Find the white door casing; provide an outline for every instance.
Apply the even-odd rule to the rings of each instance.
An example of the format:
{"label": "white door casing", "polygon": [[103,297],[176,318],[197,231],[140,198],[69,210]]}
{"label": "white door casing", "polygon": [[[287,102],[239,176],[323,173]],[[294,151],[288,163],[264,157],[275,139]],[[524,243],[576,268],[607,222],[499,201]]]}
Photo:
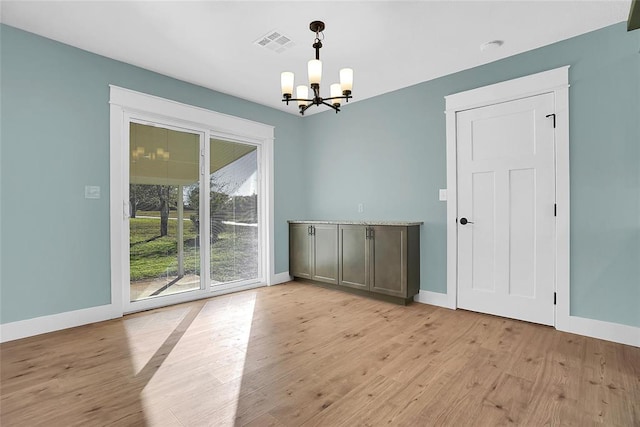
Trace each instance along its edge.
{"label": "white door casing", "polygon": [[[459,306],[458,279],[458,238],[459,226],[457,222],[459,214],[458,200],[457,115],[468,110],[545,94],[552,94],[556,126],[554,130],[555,140],[555,191],[557,207],[557,215],[554,219],[555,225],[555,238],[553,242],[555,261],[555,290],[557,294],[555,310],[555,327],[564,331],[570,325],[569,286],[569,220],[570,216],[569,195],[569,120],[568,77],[569,65],[559,68],[475,89],[446,96],[447,190],[448,194],[447,207],[447,283],[446,306],[453,309]],[[470,222],[475,219],[468,215]]]}
{"label": "white door casing", "polygon": [[[111,303],[116,311],[122,313],[144,310],[161,305],[167,305],[255,287],[273,284],[275,280],[274,267],[273,167],[274,128],[268,125],[219,113],[201,108],[110,85],[110,230],[111,262]],[[122,248],[128,245],[127,219],[128,215],[128,143],[129,122],[133,116],[148,122],[157,122],[165,125],[197,131],[204,133],[204,141],[209,141],[210,137],[222,138],[226,140],[246,142],[258,146],[260,162],[259,169],[259,190],[262,195],[259,210],[261,249],[261,279],[256,283],[216,287],[206,286],[203,292],[170,295],[162,298],[162,304],[158,304],[158,300],[145,300],[130,302],[122,289],[129,283],[128,255]],[[209,224],[209,209],[201,209],[201,217],[204,224]],[[209,278],[208,263],[203,263],[204,277]],[[208,155],[209,144],[204,143],[205,159]],[[204,175],[208,176],[208,162],[204,162]],[[208,206],[206,188],[204,206]]]}
{"label": "white door casing", "polygon": [[458,304],[460,308],[549,325],[554,325],[555,257],[555,223],[554,216],[555,190],[553,117],[554,101],[552,92],[545,94],[463,111],[457,114],[458,231]]}

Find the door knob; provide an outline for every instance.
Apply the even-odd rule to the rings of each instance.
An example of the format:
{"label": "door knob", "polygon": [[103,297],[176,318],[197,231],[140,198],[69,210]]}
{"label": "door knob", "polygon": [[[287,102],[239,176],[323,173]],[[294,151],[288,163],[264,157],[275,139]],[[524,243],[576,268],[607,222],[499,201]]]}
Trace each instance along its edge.
{"label": "door knob", "polygon": [[472,224],[474,223],[472,222],[467,220],[466,218],[462,217],[459,221],[461,225]]}

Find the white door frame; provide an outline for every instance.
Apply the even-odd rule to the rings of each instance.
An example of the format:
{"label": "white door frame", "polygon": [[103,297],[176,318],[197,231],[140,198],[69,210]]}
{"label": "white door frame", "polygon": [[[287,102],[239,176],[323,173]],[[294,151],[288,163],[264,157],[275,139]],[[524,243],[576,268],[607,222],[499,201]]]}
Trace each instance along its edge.
{"label": "white door frame", "polygon": [[[274,283],[274,214],[273,191],[273,165],[274,127],[264,124],[232,116],[119,87],[110,84],[110,238],[111,270],[111,305],[120,313],[147,309],[154,305],[152,301],[140,301],[134,310],[128,301],[124,301],[123,283],[129,281],[127,264],[128,260],[123,256],[122,248],[125,243],[124,219],[129,215],[128,199],[125,195],[128,182],[124,182],[129,153],[125,144],[129,130],[128,124],[131,116],[145,117],[152,121],[200,131],[205,135],[205,151],[208,150],[208,136],[224,137],[233,140],[244,141],[257,145],[263,161],[259,167],[263,167],[259,185],[263,200],[259,214],[262,226],[261,235],[264,249],[261,256],[262,280],[246,287],[239,286],[213,290],[209,285],[206,293],[188,294],[164,297],[168,304],[217,295],[251,287],[270,285]],[[208,173],[208,165],[205,161],[205,173]],[[205,219],[208,215],[208,209],[204,209]]]}
{"label": "white door frame", "polygon": [[569,85],[568,75],[569,65],[559,68],[475,89],[446,96],[446,153],[447,175],[447,307],[457,309],[457,249],[457,141],[456,122],[457,112],[547,93],[554,93],[555,111],[556,192],[557,213],[556,220],[556,270],[555,274],[557,299],[555,314],[555,326],[559,329],[569,321],[570,312],[569,285],[569,251],[570,247],[569,230],[569,102],[568,92]]}

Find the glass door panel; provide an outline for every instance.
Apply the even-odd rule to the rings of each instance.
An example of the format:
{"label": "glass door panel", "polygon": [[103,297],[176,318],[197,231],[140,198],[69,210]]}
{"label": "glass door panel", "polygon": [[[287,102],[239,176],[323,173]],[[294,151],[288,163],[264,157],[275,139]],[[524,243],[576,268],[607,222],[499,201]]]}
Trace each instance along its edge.
{"label": "glass door panel", "polygon": [[130,301],[137,301],[201,289],[200,270],[200,250],[199,207],[200,135],[156,126],[131,122],[130,127],[129,191],[130,217],[129,221],[130,277]]}
{"label": "glass door panel", "polygon": [[256,281],[260,276],[259,230],[258,199],[258,151],[256,146],[248,144],[227,141],[211,138],[210,143],[210,271],[211,286],[215,286],[235,282]]}

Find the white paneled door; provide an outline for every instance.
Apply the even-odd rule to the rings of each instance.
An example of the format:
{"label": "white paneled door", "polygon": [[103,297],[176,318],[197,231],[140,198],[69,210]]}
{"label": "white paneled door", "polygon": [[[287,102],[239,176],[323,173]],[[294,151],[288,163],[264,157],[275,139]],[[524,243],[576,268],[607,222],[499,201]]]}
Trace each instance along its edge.
{"label": "white paneled door", "polygon": [[458,307],[465,309],[554,326],[555,254],[555,198],[554,95],[550,93],[464,111],[457,113],[458,213]]}

